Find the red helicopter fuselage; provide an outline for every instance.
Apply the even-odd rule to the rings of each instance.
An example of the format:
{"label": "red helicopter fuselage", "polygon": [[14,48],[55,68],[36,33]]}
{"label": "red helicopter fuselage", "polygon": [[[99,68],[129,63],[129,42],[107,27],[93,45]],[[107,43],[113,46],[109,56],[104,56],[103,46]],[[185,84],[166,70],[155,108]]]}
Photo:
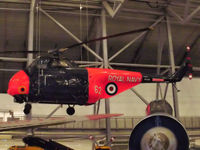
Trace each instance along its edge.
{"label": "red helicopter fuselage", "polygon": [[[159,76],[145,75],[139,72],[126,71],[120,70],[109,69],[95,68],[83,68],[73,67],[73,65],[68,62],[55,58],[47,57],[41,57],[36,59],[33,63],[24,70],[22,70],[13,75],[9,82],[8,89],[7,93],[14,97],[15,102],[22,103],[24,102],[29,103],[38,103],[57,104],[80,105],[88,105],[96,103],[99,99],[109,98],[116,95],[137,85],[141,83],[156,83],[165,82],[172,83],[180,81],[188,70],[191,70],[191,66],[190,61],[186,62],[177,72],[172,75],[167,77],[163,76]],[[31,110],[31,105],[27,106],[25,110]],[[30,111],[24,111],[27,113]]]}
{"label": "red helicopter fuselage", "polygon": [[43,70],[43,75],[38,75],[38,71],[34,74],[30,75],[26,71],[22,70],[16,73],[10,80],[8,90],[8,94],[14,96],[17,102],[24,101],[44,103],[69,104],[87,105],[96,103],[99,100],[105,98],[109,98],[135,86],[141,83],[143,78],[141,73],[137,72],[124,71],[118,70],[107,69],[93,68],[87,68],[83,69],[79,68],[54,68],[50,70]]}

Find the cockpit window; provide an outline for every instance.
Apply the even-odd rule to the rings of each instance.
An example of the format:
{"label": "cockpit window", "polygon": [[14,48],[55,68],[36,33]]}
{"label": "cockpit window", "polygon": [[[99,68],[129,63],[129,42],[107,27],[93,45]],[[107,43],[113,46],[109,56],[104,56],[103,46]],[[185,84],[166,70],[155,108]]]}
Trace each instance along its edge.
{"label": "cockpit window", "polygon": [[67,67],[73,68],[77,67],[77,65],[73,63],[66,59],[60,59],[46,56],[43,56],[36,58],[32,63],[27,69],[27,70],[30,75],[34,73],[35,72],[37,72],[37,70],[51,68],[55,68],[59,67],[60,69],[60,67],[69,68]]}
{"label": "cockpit window", "polygon": [[71,61],[66,58],[62,59],[63,58],[57,59],[59,58],[52,58],[50,64],[51,67],[60,67],[69,68],[67,67],[72,68],[77,68],[78,67],[76,63],[75,65],[75,63]]}
{"label": "cockpit window", "polygon": [[65,60],[61,60],[56,59],[52,60],[51,65],[53,67],[69,67],[67,62]]}
{"label": "cockpit window", "polygon": [[30,66],[30,68],[36,67],[40,69],[41,67],[41,69],[45,69],[50,61],[51,60],[47,57],[39,57],[35,59]]}
{"label": "cockpit window", "polygon": [[42,69],[46,69],[47,68],[50,61],[50,58],[48,57],[37,57],[27,69],[29,74],[31,75],[32,74],[35,72],[37,71],[35,70]]}
{"label": "cockpit window", "polygon": [[47,68],[50,61],[51,60],[47,57],[41,57],[37,62],[37,68],[40,69],[46,69]]}

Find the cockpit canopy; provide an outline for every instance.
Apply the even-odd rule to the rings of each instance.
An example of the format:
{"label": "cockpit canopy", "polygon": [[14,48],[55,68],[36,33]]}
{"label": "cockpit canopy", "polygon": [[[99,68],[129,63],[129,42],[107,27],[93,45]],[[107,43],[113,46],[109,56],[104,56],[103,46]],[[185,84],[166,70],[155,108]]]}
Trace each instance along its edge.
{"label": "cockpit canopy", "polygon": [[76,64],[65,58],[65,59],[56,58],[54,57],[44,56],[40,56],[38,57],[34,60],[30,66],[28,66],[26,70],[27,70],[29,74],[31,74],[35,71],[40,69],[55,68],[76,68],[77,66]]}

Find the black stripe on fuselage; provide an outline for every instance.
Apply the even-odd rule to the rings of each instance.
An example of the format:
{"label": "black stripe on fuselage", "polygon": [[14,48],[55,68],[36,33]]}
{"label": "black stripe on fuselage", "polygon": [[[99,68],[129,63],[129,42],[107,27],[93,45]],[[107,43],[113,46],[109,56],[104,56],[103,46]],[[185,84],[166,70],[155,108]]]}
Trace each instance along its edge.
{"label": "black stripe on fuselage", "polygon": [[34,102],[42,103],[57,104],[74,104],[83,105],[87,104],[88,98],[88,89],[89,91],[88,84],[89,86],[88,79],[88,72],[86,69],[78,68],[73,68],[55,67],[57,68],[52,68],[40,69],[40,72],[36,71],[32,74],[30,76],[30,88],[28,97],[29,101]]}

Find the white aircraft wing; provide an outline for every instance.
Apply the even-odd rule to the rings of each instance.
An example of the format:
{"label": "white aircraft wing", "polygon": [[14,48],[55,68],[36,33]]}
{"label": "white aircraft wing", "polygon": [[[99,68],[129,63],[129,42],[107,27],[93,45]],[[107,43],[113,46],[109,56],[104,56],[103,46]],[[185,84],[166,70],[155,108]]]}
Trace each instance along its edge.
{"label": "white aircraft wing", "polygon": [[100,115],[96,115],[78,116],[69,116],[57,118],[40,119],[24,120],[14,121],[4,122],[0,122],[0,131],[7,131],[17,129],[31,128],[35,128],[45,126],[57,125],[60,124],[71,123],[79,121],[93,120],[97,120],[107,118],[120,116],[123,114],[98,114]]}

